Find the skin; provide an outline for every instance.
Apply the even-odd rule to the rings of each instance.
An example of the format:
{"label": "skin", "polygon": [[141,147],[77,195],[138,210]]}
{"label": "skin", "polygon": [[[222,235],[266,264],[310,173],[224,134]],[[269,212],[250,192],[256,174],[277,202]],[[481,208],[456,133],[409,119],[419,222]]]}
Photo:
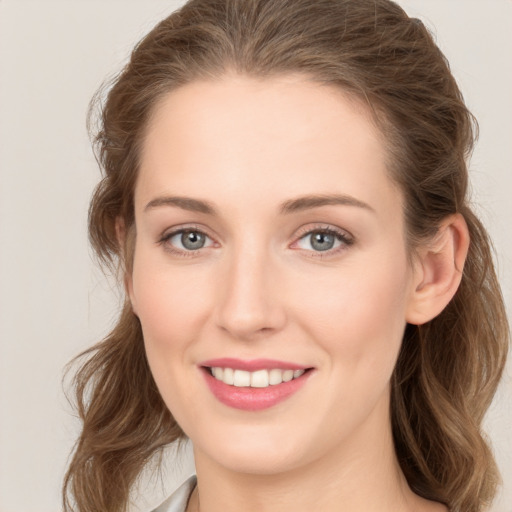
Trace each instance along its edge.
{"label": "skin", "polygon": [[[189,502],[188,511],[214,512],[245,511],[339,511],[358,512],[442,511],[446,507],[420,498],[409,489],[397,462],[392,441],[389,412],[390,381],[406,323],[426,321],[442,309],[458,285],[467,240],[462,219],[454,217],[444,225],[435,249],[425,249],[415,265],[408,264],[401,193],[388,177],[384,141],[363,106],[340,91],[294,75],[262,80],[229,74],[215,82],[194,82],[168,94],[156,107],[146,132],[135,195],[136,237],[133,271],[126,279],[132,306],[141,321],[149,364],[164,401],[193,444],[199,485]],[[279,359],[315,368],[302,390],[274,407],[258,412],[236,410],[218,402],[207,387],[198,366],[201,361],[221,357]],[[308,195],[339,194],[365,204],[330,204],[282,214],[279,208],[284,202]],[[188,210],[157,200],[171,196],[185,196],[211,203],[218,215]],[[318,251],[312,246],[311,231],[333,228],[351,242],[337,240],[331,251]],[[179,229],[192,228],[207,234],[204,248],[186,251],[178,236],[162,239]]]}

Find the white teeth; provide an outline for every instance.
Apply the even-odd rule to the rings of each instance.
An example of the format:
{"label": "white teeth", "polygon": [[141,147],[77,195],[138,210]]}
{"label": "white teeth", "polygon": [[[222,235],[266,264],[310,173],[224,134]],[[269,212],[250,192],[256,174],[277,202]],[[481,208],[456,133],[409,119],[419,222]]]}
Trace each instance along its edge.
{"label": "white teeth", "polygon": [[295,378],[297,378],[304,374],[305,370],[290,370],[272,369],[268,370],[264,369],[253,372],[229,368],[213,367],[211,370],[213,376],[217,379],[229,385],[233,385],[236,387],[245,387],[264,388],[270,385],[277,385],[283,382],[288,382]]}
{"label": "white teeth", "polygon": [[234,373],[234,383],[233,381],[234,386],[239,387],[249,387],[250,385],[251,380],[251,376],[250,372],[241,370],[235,370]]}
{"label": "white teeth", "polygon": [[223,380],[223,368],[218,367],[214,367],[213,369],[212,367],[212,372],[215,378],[219,380]]}
{"label": "white teeth", "polygon": [[274,385],[281,384],[283,380],[282,377],[283,371],[279,369],[271,369],[269,372],[269,381],[270,385]]}
{"label": "white teeth", "polygon": [[283,373],[283,381],[286,382],[287,382],[293,379],[294,373],[294,371],[292,370],[285,370]]}
{"label": "white teeth", "polygon": [[234,370],[230,368],[224,368],[223,377],[221,380],[227,384],[232,385],[234,384]]}
{"label": "white teeth", "polygon": [[269,385],[269,374],[267,370],[260,370],[251,373],[251,387],[256,387],[261,388],[268,387]]}

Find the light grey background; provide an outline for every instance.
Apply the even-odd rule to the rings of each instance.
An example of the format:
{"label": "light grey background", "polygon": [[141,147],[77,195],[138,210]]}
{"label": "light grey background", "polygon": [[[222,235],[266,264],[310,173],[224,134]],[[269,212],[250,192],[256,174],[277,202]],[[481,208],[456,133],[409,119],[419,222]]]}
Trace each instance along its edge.
{"label": "light grey background", "polygon": [[[160,19],[180,5],[181,1],[47,0],[0,0],[0,512],[42,512],[60,510],[60,486],[67,458],[78,428],[61,388],[62,369],[70,358],[103,336],[116,316],[119,296],[94,265],[87,245],[86,214],[89,197],[99,176],[85,129],[87,103],[104,78],[114,73],[124,63],[134,43]],[[495,242],[502,285],[510,312],[512,304],[512,245],[510,225],[512,218],[512,59],[512,4],[511,0],[400,0],[409,13],[420,17],[433,29],[463,89],[467,102],[479,120],[482,134],[471,163],[474,197]],[[512,512],[512,409],[511,362],[505,380],[485,422],[506,482],[492,512]],[[194,469],[187,456],[180,467],[170,470],[165,485],[152,482],[144,498],[138,498],[139,510],[144,510]]]}

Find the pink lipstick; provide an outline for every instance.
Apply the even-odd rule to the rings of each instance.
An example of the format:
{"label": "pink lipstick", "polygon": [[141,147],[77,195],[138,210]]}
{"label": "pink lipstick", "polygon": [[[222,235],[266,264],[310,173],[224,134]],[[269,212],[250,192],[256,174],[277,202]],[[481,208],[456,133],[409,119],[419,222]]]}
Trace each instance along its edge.
{"label": "pink lipstick", "polygon": [[298,364],[283,361],[260,359],[247,361],[230,358],[206,360],[199,365],[208,387],[212,393],[221,403],[234,408],[249,411],[257,411],[269,408],[283,401],[300,390],[306,383],[312,372],[313,368]]}

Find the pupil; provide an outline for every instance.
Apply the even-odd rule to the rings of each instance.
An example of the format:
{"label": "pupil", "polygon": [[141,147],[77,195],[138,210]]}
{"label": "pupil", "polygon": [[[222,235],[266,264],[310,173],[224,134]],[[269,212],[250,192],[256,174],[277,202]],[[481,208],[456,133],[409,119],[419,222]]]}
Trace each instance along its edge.
{"label": "pupil", "polygon": [[185,248],[190,249],[197,249],[201,248],[204,244],[204,236],[196,232],[185,232],[182,236],[182,243]]}
{"label": "pupil", "polygon": [[312,243],[312,247],[319,251],[323,251],[328,250],[332,248],[334,244],[334,236],[330,234],[324,233],[318,233],[313,236]]}

